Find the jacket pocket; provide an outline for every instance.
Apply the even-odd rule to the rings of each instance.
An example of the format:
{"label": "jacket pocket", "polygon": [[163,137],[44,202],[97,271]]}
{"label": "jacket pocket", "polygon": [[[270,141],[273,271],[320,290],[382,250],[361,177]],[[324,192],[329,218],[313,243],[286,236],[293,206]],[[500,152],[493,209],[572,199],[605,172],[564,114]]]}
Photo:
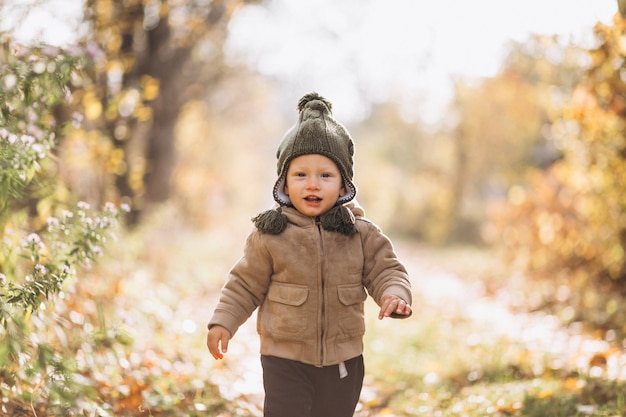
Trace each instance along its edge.
{"label": "jacket pocket", "polygon": [[293,340],[300,340],[307,328],[307,318],[303,306],[308,298],[309,290],[307,286],[274,282],[270,286],[263,306],[259,313],[261,331],[269,334],[273,337],[278,339]]}
{"label": "jacket pocket", "polygon": [[364,312],[363,304],[367,297],[366,291],[362,284],[356,284],[342,285],[337,288],[339,300],[341,304],[337,321],[340,328],[345,337],[353,337],[363,335],[365,331]]}
{"label": "jacket pocket", "polygon": [[365,301],[367,297],[367,294],[363,285],[359,283],[360,284],[353,284],[338,286],[338,297],[342,304],[348,306],[360,303]]}
{"label": "jacket pocket", "polygon": [[303,285],[280,283],[272,283],[269,288],[267,298],[271,301],[293,306],[300,306],[305,302],[308,296],[308,287]]}

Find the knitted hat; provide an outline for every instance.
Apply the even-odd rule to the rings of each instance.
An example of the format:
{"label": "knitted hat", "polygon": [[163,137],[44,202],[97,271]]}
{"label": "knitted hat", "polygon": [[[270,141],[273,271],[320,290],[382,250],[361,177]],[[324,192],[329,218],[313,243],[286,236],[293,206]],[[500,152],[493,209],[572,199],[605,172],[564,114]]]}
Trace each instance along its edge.
{"label": "knitted hat", "polygon": [[354,143],[346,129],[331,116],[332,103],[313,91],[303,96],[299,101],[297,107],[299,114],[297,123],[287,131],[280,144],[277,151],[277,169],[278,177],[273,190],[274,199],[282,206],[292,206],[289,197],[284,191],[286,176],[290,161],[299,156],[309,154],[318,154],[328,157],[336,163],[342,177],[346,194],[338,199],[336,205],[341,205],[350,201],[356,196],[356,188],[353,182],[353,169]]}

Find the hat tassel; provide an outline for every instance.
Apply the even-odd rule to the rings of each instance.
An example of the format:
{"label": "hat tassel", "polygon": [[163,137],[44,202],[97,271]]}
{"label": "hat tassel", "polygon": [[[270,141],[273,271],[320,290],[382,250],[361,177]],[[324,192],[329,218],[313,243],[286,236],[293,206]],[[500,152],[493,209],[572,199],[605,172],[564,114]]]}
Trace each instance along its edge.
{"label": "hat tassel", "polygon": [[328,231],[335,231],[347,235],[351,235],[357,232],[355,225],[356,220],[354,215],[346,206],[336,206],[320,217],[321,224],[324,229]]}
{"label": "hat tassel", "polygon": [[262,233],[274,234],[275,235],[282,233],[286,229],[288,222],[287,217],[282,212],[280,206],[279,208],[267,210],[259,214],[255,217],[252,220],[256,228]]}

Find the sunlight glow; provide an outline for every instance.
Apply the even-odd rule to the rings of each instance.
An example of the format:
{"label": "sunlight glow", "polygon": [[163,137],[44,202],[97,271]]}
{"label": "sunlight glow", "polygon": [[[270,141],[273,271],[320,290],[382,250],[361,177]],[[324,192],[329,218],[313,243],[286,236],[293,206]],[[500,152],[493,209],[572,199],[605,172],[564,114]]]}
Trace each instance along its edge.
{"label": "sunlight glow", "polygon": [[[452,96],[452,79],[492,76],[497,72],[510,41],[523,41],[531,34],[558,34],[571,43],[589,43],[592,38],[592,27],[598,22],[610,23],[617,10],[616,0],[528,0],[524,1],[476,0],[469,2],[450,0],[431,1],[419,0],[312,0],[293,2],[285,0],[268,0],[262,4],[244,7],[237,11],[231,23],[227,51],[230,61],[238,62],[244,61],[283,84],[286,90],[298,95],[303,91],[314,90],[333,98],[338,110],[336,116],[341,120],[357,119],[366,115],[366,106],[362,101],[382,101],[392,98],[406,103],[407,114],[436,124]],[[72,7],[54,7],[64,0],[51,0],[43,7],[38,7],[25,19],[8,16],[1,20],[3,30],[15,25],[15,37],[24,43],[36,38],[59,46],[74,42],[81,15],[82,1],[72,2]]]}
{"label": "sunlight glow", "polygon": [[190,319],[187,319],[183,321],[183,330],[187,333],[192,334],[196,332],[197,328],[196,322]]}
{"label": "sunlight glow", "polygon": [[337,105],[339,119],[363,116],[362,96],[375,101],[391,98],[428,103],[419,107],[422,117],[433,120],[437,118],[452,94],[452,79],[459,77],[482,77],[494,75],[498,70],[509,41],[524,41],[531,34],[557,34],[572,42],[589,42],[592,37],[592,27],[599,21],[610,23],[617,8],[615,0],[530,0],[522,2],[495,0],[476,0],[469,2],[450,0],[431,2],[420,0],[367,0],[363,1],[343,0],[330,4],[330,0],[293,2],[274,0],[262,6],[248,7],[239,11],[232,20],[228,49],[232,60],[244,60],[254,65],[263,73],[285,82],[296,91],[314,90],[333,98]]}

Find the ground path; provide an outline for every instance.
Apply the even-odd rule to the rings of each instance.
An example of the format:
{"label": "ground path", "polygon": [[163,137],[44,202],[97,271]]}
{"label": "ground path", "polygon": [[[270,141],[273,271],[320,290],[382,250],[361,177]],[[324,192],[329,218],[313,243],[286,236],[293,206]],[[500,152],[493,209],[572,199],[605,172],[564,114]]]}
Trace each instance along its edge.
{"label": "ground path", "polygon": [[[606,358],[605,352],[610,348],[608,342],[585,337],[578,332],[563,328],[553,316],[542,314],[515,314],[509,309],[511,296],[503,292],[499,294],[488,294],[483,283],[475,275],[480,266],[473,265],[472,253],[464,253],[463,258],[454,263],[454,257],[439,257],[435,250],[400,244],[397,249],[411,276],[414,291],[420,300],[426,300],[433,305],[445,305],[455,309],[466,319],[478,322],[483,332],[476,338],[505,337],[513,343],[525,344],[530,351],[553,360],[552,366],[556,368],[568,365],[577,367],[580,371],[603,374],[612,378],[626,378],[626,356],[623,351],[615,353],[594,370],[594,357],[601,353]],[[235,402],[253,416],[262,416],[262,403],[263,395],[261,372],[258,352],[259,348],[254,316],[242,326],[232,342],[225,360],[203,365],[209,367],[210,380],[218,384],[224,397]],[[366,400],[377,395],[376,388],[365,384],[362,397]],[[377,415],[370,413],[363,404],[356,415],[360,417],[373,417]],[[205,300],[203,308],[208,310],[214,305],[217,295],[211,300]],[[417,313],[411,320],[420,320]],[[470,346],[473,340],[464,340]],[[475,262],[484,262],[477,257]]]}

